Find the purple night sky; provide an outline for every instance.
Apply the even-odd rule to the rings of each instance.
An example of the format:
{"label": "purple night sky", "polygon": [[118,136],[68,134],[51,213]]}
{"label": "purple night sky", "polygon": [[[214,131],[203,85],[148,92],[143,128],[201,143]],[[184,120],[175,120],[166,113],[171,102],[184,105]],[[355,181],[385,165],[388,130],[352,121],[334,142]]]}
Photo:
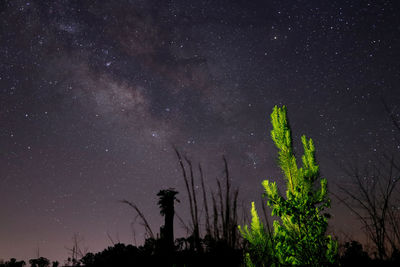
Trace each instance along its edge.
{"label": "purple night sky", "polygon": [[[241,204],[247,212],[251,201],[261,202],[262,179],[282,179],[276,164],[276,151],[268,133],[272,129],[268,118],[274,105],[286,105],[297,148],[300,135],[305,134],[314,139],[321,171],[333,191],[337,190],[335,184],[349,183],[341,167],[350,162],[362,165],[383,153],[400,153],[394,130],[382,103],[383,98],[399,117],[400,109],[400,7],[396,1],[336,0],[242,0],[238,1],[218,0],[117,0],[113,1],[75,0],[0,1],[0,259],[29,259],[38,255],[63,261],[69,256],[66,247],[71,247],[73,233],[79,233],[84,238],[82,246],[95,253],[117,241],[134,244],[132,226],[135,232],[137,244],[143,243],[144,231],[133,210],[118,201],[124,199],[134,201],[144,212],[156,233],[162,221],[157,204],[157,191],[171,187],[178,189],[181,203],[176,206],[179,215],[188,221],[188,210],[184,185],[173,145],[205,169],[207,188],[215,188],[215,179],[223,175],[222,154],[226,155],[231,168],[232,185],[240,188]],[[332,230],[357,237],[360,228],[348,210],[334,199],[332,205]],[[177,222],[175,227],[178,236],[186,234]]]}

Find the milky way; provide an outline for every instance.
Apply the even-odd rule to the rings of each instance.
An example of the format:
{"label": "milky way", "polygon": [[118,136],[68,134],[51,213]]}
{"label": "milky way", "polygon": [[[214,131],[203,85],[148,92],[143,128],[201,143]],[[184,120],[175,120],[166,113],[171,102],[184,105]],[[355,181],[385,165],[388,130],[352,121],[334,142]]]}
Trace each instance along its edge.
{"label": "milky way", "polygon": [[[36,256],[38,249],[42,256],[62,260],[67,258],[72,236],[79,232],[90,251],[98,251],[116,241],[133,243],[132,226],[138,243],[144,242],[144,231],[132,210],[118,202],[121,198],[133,201],[142,209],[156,231],[162,222],[157,206],[156,192],[171,186],[178,189],[181,203],[177,211],[184,219],[187,213],[185,190],[173,146],[204,166],[208,187],[213,188],[215,179],[222,176],[222,155],[226,155],[232,170],[232,184],[239,187],[243,209],[249,209],[251,200],[260,201],[262,192],[261,181],[266,178],[280,179],[280,173],[276,166],[276,151],[269,136],[269,115],[274,105],[287,105],[297,146],[301,133],[314,139],[322,173],[335,191],[335,184],[348,182],[340,166],[350,161],[363,165],[382,153],[399,153],[400,148],[382,100],[399,116],[400,107],[399,70],[400,32],[399,5],[394,1],[281,1],[223,1],[146,0],[91,1],[65,0],[47,1],[13,1],[1,0],[0,9],[0,258],[16,257],[26,259]],[[351,213],[333,201],[334,228],[346,232],[356,230],[343,222]],[[177,224],[177,233],[185,234]]]}

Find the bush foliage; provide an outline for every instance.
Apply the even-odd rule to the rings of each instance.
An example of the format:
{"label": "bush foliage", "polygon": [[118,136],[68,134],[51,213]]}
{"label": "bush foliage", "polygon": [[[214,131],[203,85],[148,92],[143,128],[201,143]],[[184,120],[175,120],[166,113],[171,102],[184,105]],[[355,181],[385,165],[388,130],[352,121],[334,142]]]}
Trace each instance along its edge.
{"label": "bush foliage", "polygon": [[267,204],[272,210],[272,215],[281,218],[273,223],[274,232],[269,236],[259,219],[253,203],[252,204],[252,217],[251,230],[246,226],[239,229],[242,235],[250,243],[250,248],[246,256],[247,266],[285,266],[289,265],[312,266],[328,266],[335,263],[337,252],[337,243],[326,233],[328,222],[329,214],[324,211],[330,206],[330,200],[327,193],[327,180],[320,177],[319,169],[315,157],[315,148],[312,140],[302,136],[301,140],[304,148],[304,154],[302,158],[302,167],[298,168],[293,149],[291,131],[286,114],[286,107],[279,108],[275,106],[271,115],[272,129],[271,136],[278,150],[279,166],[283,173],[286,183],[286,197],[281,196],[276,183],[265,179],[262,183],[268,200]]}

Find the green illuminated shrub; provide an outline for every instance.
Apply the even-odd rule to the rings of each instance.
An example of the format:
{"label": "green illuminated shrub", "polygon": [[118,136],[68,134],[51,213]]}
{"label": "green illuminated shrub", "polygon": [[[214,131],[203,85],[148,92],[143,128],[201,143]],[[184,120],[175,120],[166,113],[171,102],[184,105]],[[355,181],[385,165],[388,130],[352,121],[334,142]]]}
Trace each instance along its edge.
{"label": "green illuminated shrub", "polygon": [[259,217],[255,208],[255,204],[256,203],[252,202],[251,214],[252,218],[251,226],[251,230],[249,230],[246,224],[243,229],[239,225],[239,230],[242,235],[249,243],[248,252],[245,253],[244,257],[245,262],[248,267],[264,267],[271,266],[274,260],[273,249],[272,241],[270,233],[265,229],[264,225],[260,221]]}
{"label": "green illuminated shrub", "polygon": [[[272,252],[267,254],[274,256],[275,266],[284,265],[317,266],[329,266],[335,262],[337,251],[337,243],[326,233],[329,215],[323,211],[331,205],[327,193],[327,180],[320,178],[319,169],[315,159],[315,150],[312,140],[302,136],[301,140],[304,148],[302,159],[303,166],[298,169],[293,150],[291,131],[286,114],[286,107],[279,108],[275,106],[271,115],[272,127],[271,136],[278,150],[279,165],[284,175],[286,183],[286,198],[281,195],[275,182],[266,180],[262,182],[268,202],[274,216],[278,216],[280,220],[276,220],[273,225],[274,231],[270,248]],[[258,249],[268,249],[268,246],[262,246],[256,245],[268,238],[266,231],[263,237],[260,230],[262,225],[259,221],[253,203],[252,214],[253,220],[250,231],[246,225],[244,229],[239,228],[242,236],[250,242],[250,249],[246,257],[248,261],[248,266],[264,266],[256,263],[252,259],[257,259],[260,254],[266,255],[266,252],[253,252]],[[316,182],[320,184],[318,188]]]}

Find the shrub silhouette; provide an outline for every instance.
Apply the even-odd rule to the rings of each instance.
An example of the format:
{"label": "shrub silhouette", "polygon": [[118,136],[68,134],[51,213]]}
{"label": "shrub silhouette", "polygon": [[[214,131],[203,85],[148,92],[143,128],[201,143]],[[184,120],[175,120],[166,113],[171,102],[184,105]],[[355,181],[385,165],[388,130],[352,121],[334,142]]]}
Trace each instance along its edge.
{"label": "shrub silhouette", "polygon": [[367,255],[369,254],[363,250],[363,245],[358,242],[354,240],[350,242],[346,242],[344,246],[345,250],[340,260],[341,266],[372,266],[371,258]]}
{"label": "shrub silhouette", "polygon": [[48,259],[43,257],[38,257],[40,258],[34,259],[29,260],[29,262],[31,265],[31,267],[48,267],[50,265],[50,261]]}
{"label": "shrub silhouette", "polygon": [[26,265],[25,261],[18,261],[14,258],[9,259],[11,260],[5,262],[4,264],[0,264],[0,267],[22,267]]}

